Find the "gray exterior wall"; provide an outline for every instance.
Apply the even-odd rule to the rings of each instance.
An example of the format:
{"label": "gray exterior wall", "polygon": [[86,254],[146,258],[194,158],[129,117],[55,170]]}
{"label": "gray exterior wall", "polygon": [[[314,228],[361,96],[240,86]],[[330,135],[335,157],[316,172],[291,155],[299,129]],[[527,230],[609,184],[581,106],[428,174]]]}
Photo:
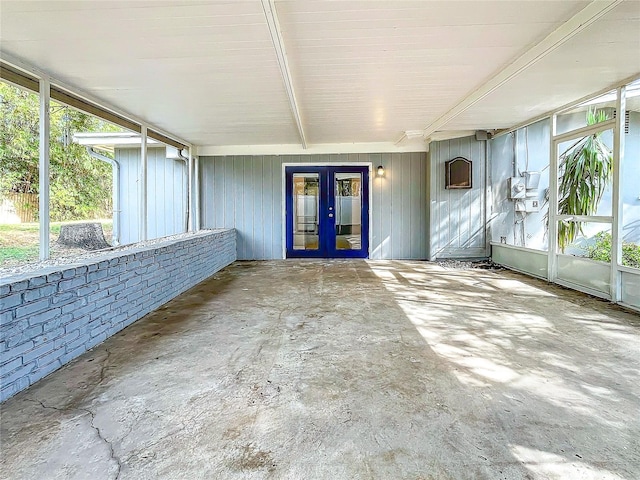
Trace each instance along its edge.
{"label": "gray exterior wall", "polygon": [[372,196],[370,229],[372,234],[370,259],[425,259],[428,255],[428,214],[427,161],[425,153],[403,153],[399,154],[367,154],[255,156],[220,156],[200,158],[201,220],[203,228],[236,228],[238,233],[238,259],[281,259],[283,254],[283,163],[304,163],[320,165],[328,162],[345,163],[370,162],[374,169],[379,165],[386,167],[384,178],[375,177],[375,170],[371,176]]}
{"label": "gray exterior wall", "polygon": [[[186,194],[187,184],[186,173],[187,169],[185,162],[166,158],[166,148],[148,148],[147,161],[147,213],[148,217],[147,238],[151,239],[186,232]],[[120,182],[119,186],[120,204],[120,244],[127,244],[140,241],[140,148],[115,149],[115,159],[120,163]]]}
{"label": "gray exterior wall", "polygon": [[0,284],[0,401],[3,401],[37,381],[183,292],[212,275],[235,260],[235,231],[202,232],[185,239],[161,241],[148,247],[114,251],[88,259],[80,260],[72,266],[50,267],[39,271],[8,278]]}
{"label": "gray exterior wall", "polygon": [[[490,253],[488,248],[485,224],[486,204],[486,156],[485,141],[477,141],[474,136],[431,143],[429,152],[430,162],[430,229],[431,239],[430,258],[457,258],[488,257]],[[472,161],[472,188],[456,190],[445,188],[445,162],[459,156]]]}
{"label": "gray exterior wall", "polygon": [[[515,172],[522,171],[528,169],[542,171],[538,198],[543,199],[549,183],[549,155],[550,120],[546,119],[507,135],[500,136],[490,141],[491,172],[493,205],[491,228],[494,261],[508,267],[548,279],[547,264],[548,239],[545,234],[546,224],[544,216],[547,210],[546,206],[538,213],[528,214],[523,221],[514,211],[514,202],[507,198],[507,179]],[[629,133],[625,134],[625,153],[621,186],[623,239],[626,242],[640,243],[640,191],[637,180],[640,174],[640,112],[630,112]],[[558,256],[558,280],[571,282],[573,288],[585,289],[589,293],[610,298],[610,265],[580,258],[585,253],[583,249],[570,247],[566,249],[567,256]],[[622,304],[640,309],[640,298],[638,287],[640,283],[640,274],[629,272],[621,272],[621,282]],[[576,112],[559,117],[558,121],[560,132],[585,126],[585,112]],[[609,224],[592,223],[584,225],[585,237],[577,240],[585,245],[594,241],[591,237],[600,231],[611,229]],[[607,188],[598,209],[598,215],[612,215],[612,190]],[[612,135],[609,131],[602,134],[603,141],[612,148]],[[571,140],[561,150],[571,145]],[[508,245],[498,245],[502,240]],[[537,249],[541,252],[535,252],[527,249]]]}
{"label": "gray exterior wall", "polygon": [[[513,174],[527,169],[542,172],[538,192],[538,200],[543,204],[545,193],[549,185],[550,121],[546,119],[514,132],[500,136],[490,141],[492,205],[491,218],[491,236],[493,242],[500,243],[502,239],[508,244],[547,251],[546,224],[545,216],[549,206],[544,205],[539,213],[529,213],[523,220],[521,214],[515,215],[515,202],[508,199],[507,181]],[[640,190],[638,183],[640,172],[640,112],[630,112],[629,133],[625,134],[625,156],[621,189],[621,195],[623,202],[623,238],[625,242],[640,243]],[[561,116],[558,121],[560,131],[566,131],[585,126],[585,112],[579,112]],[[605,192],[599,206],[597,215],[612,216],[612,190],[611,185]],[[585,226],[585,233],[588,238],[609,227],[604,224],[591,224]],[[613,137],[611,131],[602,133],[602,139],[609,148],[613,149]],[[580,255],[584,251],[567,249],[567,253],[574,253]],[[569,141],[562,145],[570,146],[575,142]]]}
{"label": "gray exterior wall", "polygon": [[[550,119],[545,119],[527,127],[527,132],[523,129],[490,140],[491,196],[492,200],[490,212],[491,240],[496,243],[504,243],[511,245],[543,250],[547,250],[546,225],[545,217],[548,207],[543,200],[549,185]],[[508,178],[527,170],[541,172],[537,198],[541,205],[540,212],[527,214],[523,217],[519,212],[516,216],[514,201],[508,198]]]}

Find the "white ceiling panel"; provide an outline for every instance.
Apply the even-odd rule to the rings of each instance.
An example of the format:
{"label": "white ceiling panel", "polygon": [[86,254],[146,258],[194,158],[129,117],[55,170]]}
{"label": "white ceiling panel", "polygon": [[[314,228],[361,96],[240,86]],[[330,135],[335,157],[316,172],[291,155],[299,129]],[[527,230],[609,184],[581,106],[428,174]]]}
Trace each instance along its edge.
{"label": "white ceiling panel", "polygon": [[116,2],[109,1],[35,2],[1,1],[1,45],[3,51],[25,60],[61,80],[196,144],[297,143],[299,139],[287,100],[271,39],[260,2],[190,2],[186,1]]}
{"label": "white ceiling panel", "polygon": [[[58,79],[196,145],[222,146],[300,144],[300,138],[261,0],[214,1],[168,0],[136,1],[87,0],[83,1],[34,1],[0,0],[0,52],[38,68]],[[423,130],[586,6],[588,1],[424,1],[335,1],[273,0],[305,136],[311,145],[349,143],[396,142],[405,130]],[[603,88],[623,78],[640,73],[640,1],[628,0],[548,55],[444,125],[440,130],[467,130],[508,127]]]}
{"label": "white ceiling panel", "polygon": [[496,91],[489,95],[443,127],[447,130],[474,128],[496,129],[507,128],[550,111],[621,81],[640,74],[640,1],[629,1],[621,4],[598,21],[532,66]]}
{"label": "white ceiling panel", "polygon": [[277,3],[283,35],[309,141],[315,143],[362,141],[373,142],[397,140],[404,130],[420,129],[445,112],[461,97],[479,86],[493,73],[530,45],[541,39],[584,6],[586,2],[446,2],[424,1],[402,2],[310,2],[282,1]]}

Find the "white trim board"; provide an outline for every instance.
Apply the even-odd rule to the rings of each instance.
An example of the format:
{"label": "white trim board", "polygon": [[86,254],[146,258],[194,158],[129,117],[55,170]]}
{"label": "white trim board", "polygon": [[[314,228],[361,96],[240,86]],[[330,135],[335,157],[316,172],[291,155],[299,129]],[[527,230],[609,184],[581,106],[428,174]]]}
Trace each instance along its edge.
{"label": "white trim board", "polygon": [[595,289],[578,284],[573,282],[561,279],[557,279],[551,283],[553,283],[574,290],[596,297],[600,298],[613,302],[611,295]]}
{"label": "white trim board", "polygon": [[298,155],[331,154],[370,153],[404,153],[427,152],[427,145],[423,142],[403,146],[397,145],[391,142],[378,142],[376,143],[354,143],[324,144],[308,145],[305,150],[300,144],[249,145],[207,146],[199,146],[197,151],[199,156],[203,156],[264,155]]}

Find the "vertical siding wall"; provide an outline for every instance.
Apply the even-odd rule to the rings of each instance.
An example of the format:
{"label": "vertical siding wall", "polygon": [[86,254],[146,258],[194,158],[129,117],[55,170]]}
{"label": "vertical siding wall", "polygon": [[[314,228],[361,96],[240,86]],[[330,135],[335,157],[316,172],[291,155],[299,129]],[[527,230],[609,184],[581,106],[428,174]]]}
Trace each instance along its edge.
{"label": "vertical siding wall", "polygon": [[[147,233],[148,239],[151,239],[186,232],[186,167],[185,162],[166,158],[166,148],[149,148],[147,156],[147,210],[148,220]],[[139,148],[116,149],[116,159],[120,164],[120,244],[126,244],[140,241],[140,157],[141,153]]]}
{"label": "vertical siding wall", "polygon": [[282,175],[284,163],[300,163],[321,165],[325,163],[371,163],[374,169],[379,165],[385,166],[385,177],[379,178],[372,172],[371,234],[370,259],[425,259],[428,254],[427,162],[425,153],[404,153],[400,154],[344,154],[340,155],[230,156],[200,157],[201,185],[201,220],[203,228],[235,228],[237,233],[238,259],[280,259],[283,254],[283,208]]}
{"label": "vertical siding wall", "polygon": [[139,182],[140,176],[140,149],[133,148],[131,149],[116,149],[115,154],[115,159],[120,165],[119,199],[120,207],[119,218],[120,238],[119,240],[121,244],[127,244],[139,241],[140,237],[140,186]]}
{"label": "vertical siding wall", "polygon": [[[473,137],[430,143],[430,188],[431,192],[430,221],[431,244],[430,259],[442,258],[487,257],[489,254],[485,224],[486,200],[486,153],[484,141],[478,141]],[[472,161],[472,189],[450,190],[445,189],[445,162],[459,156]]]}

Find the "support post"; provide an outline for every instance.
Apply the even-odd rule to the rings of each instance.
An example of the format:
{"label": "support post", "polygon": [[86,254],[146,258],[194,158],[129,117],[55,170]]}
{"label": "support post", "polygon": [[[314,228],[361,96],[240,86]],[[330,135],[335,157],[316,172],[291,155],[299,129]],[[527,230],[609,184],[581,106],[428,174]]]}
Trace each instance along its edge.
{"label": "support post", "polygon": [[200,206],[200,172],[199,157],[194,156],[195,170],[195,185],[194,183],[195,191],[195,199],[194,197],[195,209],[194,213],[195,219],[195,230],[198,231],[201,229]]}
{"label": "support post", "polygon": [[187,187],[188,195],[188,209],[189,213],[188,226],[188,232],[194,232],[194,213],[193,190],[193,181],[194,175],[193,160],[191,152],[192,152],[192,148],[189,145],[188,150],[188,183]]}
{"label": "support post", "polygon": [[554,138],[557,133],[557,114],[551,115],[550,148],[549,190],[548,215],[548,271],[547,275],[550,282],[555,282],[557,278],[557,221],[558,199],[558,160],[557,143]]}
{"label": "support post", "polygon": [[39,82],[39,256],[40,260],[47,260],[50,256],[50,239],[49,235],[50,225],[50,180],[49,176],[50,164],[50,82],[48,77],[42,77]]}
{"label": "support post", "polygon": [[485,170],[484,181],[484,189],[485,193],[484,198],[483,221],[485,228],[485,253],[487,257],[491,258],[492,254],[491,239],[492,239],[491,222],[493,203],[493,198],[491,184],[491,164],[490,160],[491,150],[491,145],[489,140],[484,140],[484,147],[485,157],[484,166]]}
{"label": "support post", "polygon": [[623,213],[621,189],[622,183],[624,164],[625,132],[626,96],[626,91],[625,86],[617,89],[616,119],[614,129],[613,168],[612,213],[613,218],[612,229],[611,276],[611,300],[617,303],[622,300],[622,296],[621,273],[618,266],[622,263],[622,220],[620,217]]}
{"label": "support post", "polygon": [[140,241],[144,241],[147,240],[147,228],[148,224],[147,219],[147,143],[147,125],[141,125],[141,158],[140,181]]}

